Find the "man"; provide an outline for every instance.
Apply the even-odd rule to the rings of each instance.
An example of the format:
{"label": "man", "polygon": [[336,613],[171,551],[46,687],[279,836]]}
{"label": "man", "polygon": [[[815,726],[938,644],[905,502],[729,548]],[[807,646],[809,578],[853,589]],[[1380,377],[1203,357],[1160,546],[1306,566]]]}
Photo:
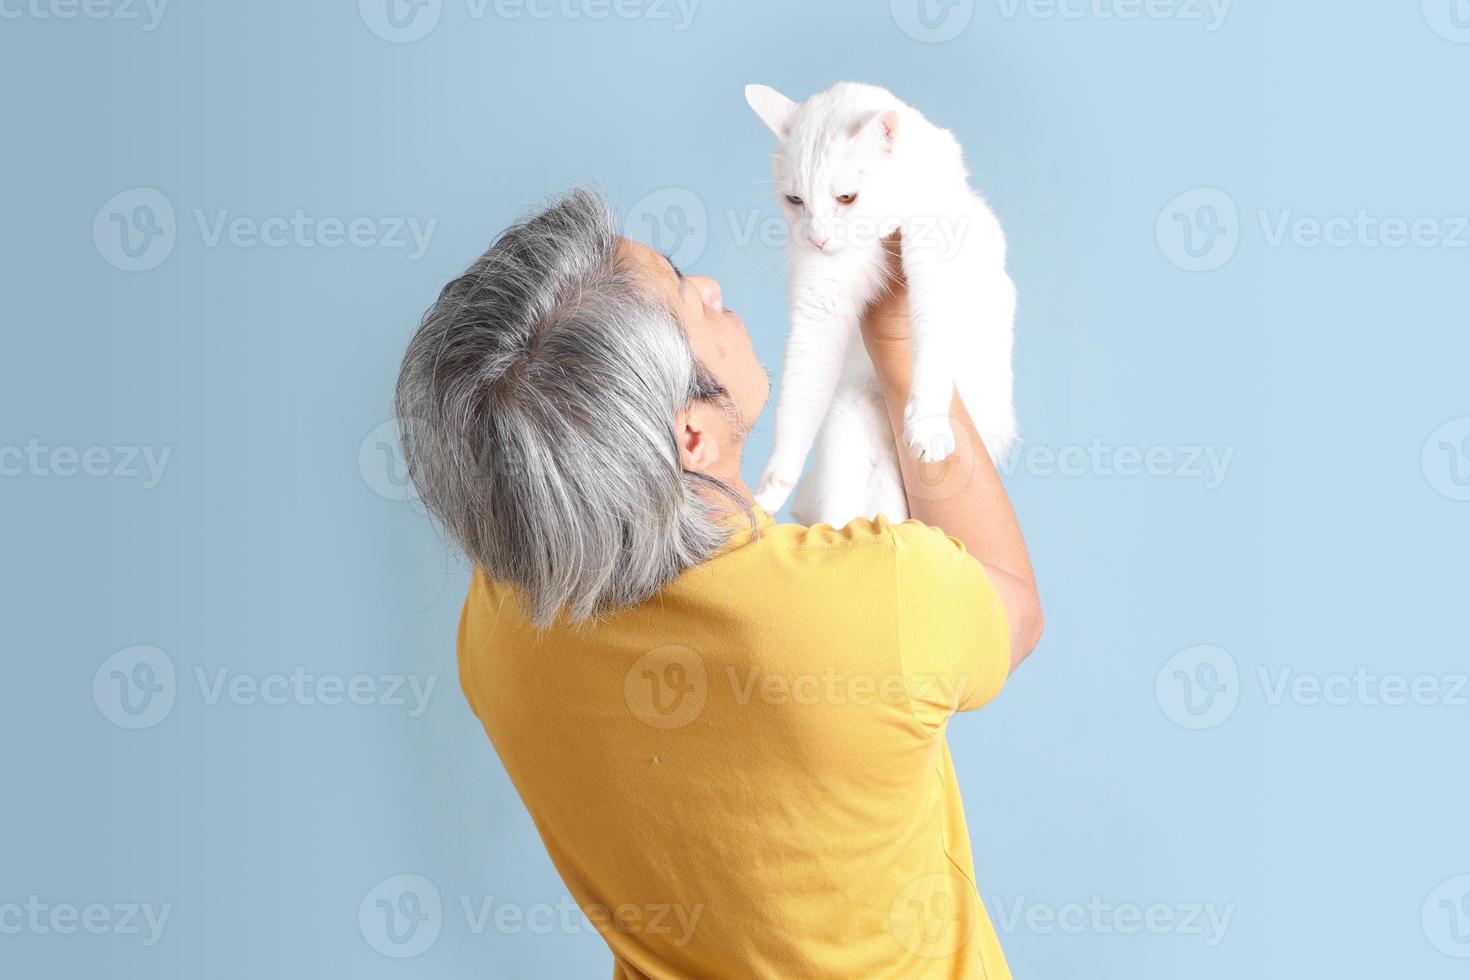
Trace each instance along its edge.
{"label": "man", "polygon": [[[430,308],[405,357],[396,398],[410,470],[421,498],[476,564],[458,638],[460,680],[570,892],[607,939],[619,978],[1004,978],[1010,975],[974,883],[969,839],[944,729],[952,712],[982,707],[1038,642],[1043,623],[1029,559],[1007,497],[961,402],[951,402],[959,451],[933,467],[902,461],[912,519],[894,525],[881,515],[839,528],[777,524],[755,504],[740,475],[741,449],[770,392],[743,325],[710,278],[683,275],[657,252],[618,237],[606,204],[581,190],[507,232]],[[901,287],[865,316],[861,331],[899,434],[910,372],[907,301]]]}

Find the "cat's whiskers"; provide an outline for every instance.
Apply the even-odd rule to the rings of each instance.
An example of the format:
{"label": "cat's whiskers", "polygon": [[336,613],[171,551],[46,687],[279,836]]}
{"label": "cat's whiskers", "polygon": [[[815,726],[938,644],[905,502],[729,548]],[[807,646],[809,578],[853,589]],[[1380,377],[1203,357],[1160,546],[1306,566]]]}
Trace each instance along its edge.
{"label": "cat's whiskers", "polygon": [[736,187],[735,190],[745,190],[755,186],[768,185],[774,185],[777,181],[773,178],[767,178],[759,180],[753,181]]}
{"label": "cat's whiskers", "polygon": [[751,279],[763,275],[779,262],[780,272],[784,274],[789,271],[790,265],[789,249],[784,248],[774,250],[772,255],[765,259],[755,271],[749,275]]}

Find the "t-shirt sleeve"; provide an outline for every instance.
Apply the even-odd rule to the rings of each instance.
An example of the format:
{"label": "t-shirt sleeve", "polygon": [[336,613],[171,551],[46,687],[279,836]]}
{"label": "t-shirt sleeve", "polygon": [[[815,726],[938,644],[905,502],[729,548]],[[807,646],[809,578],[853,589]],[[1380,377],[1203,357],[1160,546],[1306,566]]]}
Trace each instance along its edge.
{"label": "t-shirt sleeve", "polygon": [[891,526],[894,538],[898,588],[899,655],[908,684],[910,700],[922,721],[937,727],[955,711],[977,710],[995,697],[1009,674],[1009,627],[1002,601],[980,561],[968,553],[962,542],[939,529],[911,519]]}

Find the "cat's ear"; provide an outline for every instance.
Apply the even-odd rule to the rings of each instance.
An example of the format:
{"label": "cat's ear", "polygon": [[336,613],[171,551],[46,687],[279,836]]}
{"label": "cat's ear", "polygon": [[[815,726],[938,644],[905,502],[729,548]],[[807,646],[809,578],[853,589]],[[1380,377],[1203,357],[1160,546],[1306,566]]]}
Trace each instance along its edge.
{"label": "cat's ear", "polygon": [[876,113],[862,124],[853,138],[857,144],[867,150],[885,153],[891,153],[898,137],[899,129],[899,117],[897,111],[889,110]]}
{"label": "cat's ear", "polygon": [[791,116],[797,104],[769,86],[753,84],[745,86],[746,101],[770,130],[780,139],[784,138],[789,130]]}

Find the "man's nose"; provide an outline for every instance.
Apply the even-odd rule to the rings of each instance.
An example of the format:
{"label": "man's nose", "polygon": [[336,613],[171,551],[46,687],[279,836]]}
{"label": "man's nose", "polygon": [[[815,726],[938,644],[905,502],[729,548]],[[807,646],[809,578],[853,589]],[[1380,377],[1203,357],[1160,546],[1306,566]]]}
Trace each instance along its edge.
{"label": "man's nose", "polygon": [[719,285],[713,278],[698,276],[691,276],[686,278],[693,283],[698,291],[704,304],[718,312],[723,312],[722,293]]}

